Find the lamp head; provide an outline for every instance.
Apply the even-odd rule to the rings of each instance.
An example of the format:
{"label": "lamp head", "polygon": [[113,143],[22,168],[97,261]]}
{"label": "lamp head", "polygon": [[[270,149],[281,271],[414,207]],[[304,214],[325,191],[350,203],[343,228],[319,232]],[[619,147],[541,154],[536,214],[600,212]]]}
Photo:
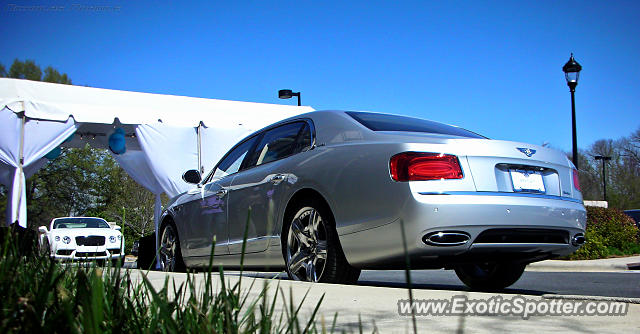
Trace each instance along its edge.
{"label": "lamp head", "polygon": [[582,67],[574,58],[572,53],[567,63],[563,66],[563,72],[565,73],[565,77],[567,82],[567,84],[572,84],[577,85],[578,80],[579,78],[579,74],[582,68]]}
{"label": "lamp head", "polygon": [[294,94],[291,89],[281,89],[283,90],[279,90],[278,94],[280,99],[288,99],[295,95]]}

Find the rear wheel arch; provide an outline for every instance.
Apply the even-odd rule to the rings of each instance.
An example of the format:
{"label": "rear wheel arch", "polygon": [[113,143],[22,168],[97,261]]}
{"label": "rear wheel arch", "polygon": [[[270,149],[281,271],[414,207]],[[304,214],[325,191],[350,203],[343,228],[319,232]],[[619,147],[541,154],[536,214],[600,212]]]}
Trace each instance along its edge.
{"label": "rear wheel arch", "polygon": [[157,243],[156,247],[159,247],[162,235],[162,233],[166,225],[171,224],[175,230],[179,237],[181,233],[180,232],[177,227],[175,223],[175,221],[171,215],[167,215],[161,219],[158,229],[156,232],[158,234],[157,237]]}
{"label": "rear wheel arch", "polygon": [[334,223],[335,221],[335,216],[328,202],[322,194],[314,189],[310,188],[304,188],[295,192],[293,196],[289,200],[284,211],[281,222],[280,226],[280,230],[281,236],[284,232],[284,229],[287,221],[295,214],[294,210],[296,210],[298,205],[303,202],[311,199],[315,199],[321,202],[329,212],[332,216]]}
{"label": "rear wheel arch", "polygon": [[168,224],[172,224],[174,228],[176,228],[177,231],[177,225],[176,227],[175,221],[171,215],[165,215],[167,216],[163,217],[158,229],[158,232],[161,232],[165,225],[166,226]]}
{"label": "rear wheel arch", "polygon": [[[163,228],[168,224],[172,224],[175,230],[178,235],[180,241],[182,242],[182,238],[186,232],[184,231],[184,227],[176,223],[176,219],[170,214],[167,214],[163,217],[162,217],[158,227],[158,233],[162,233]],[[158,241],[161,236],[160,234],[158,237]]]}

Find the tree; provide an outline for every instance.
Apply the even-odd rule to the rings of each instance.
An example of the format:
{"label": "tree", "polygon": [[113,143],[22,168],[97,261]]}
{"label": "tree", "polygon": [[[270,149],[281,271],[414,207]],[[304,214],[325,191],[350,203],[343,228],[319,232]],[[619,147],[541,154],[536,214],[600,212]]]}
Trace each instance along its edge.
{"label": "tree", "polygon": [[9,71],[9,78],[25,79],[37,81],[40,81],[42,76],[42,72],[39,66],[35,64],[34,60],[26,60],[23,62],[15,59]]}
{"label": "tree", "polygon": [[51,66],[46,67],[44,71],[44,77],[40,66],[36,64],[34,60],[28,60],[22,61],[15,59],[8,72],[8,74],[3,64],[0,64],[0,77],[7,77],[21,79],[25,79],[37,81],[42,81],[54,83],[69,84],[73,84],[66,73],[61,73],[56,69]]}
{"label": "tree", "polygon": [[[591,200],[603,200],[603,184],[605,178],[607,183],[607,199],[611,208],[628,209],[640,208],[640,128],[627,137],[617,140],[610,139],[597,141],[583,154],[584,160],[580,162],[580,180],[583,192],[583,198]],[[606,175],[602,176],[602,161],[594,158],[599,155],[611,157],[611,160],[606,162]]]}
{"label": "tree", "polygon": [[103,154],[87,145],[83,148],[65,149],[59,157],[51,161],[43,168],[27,180],[27,196],[29,226],[35,227],[45,225],[54,217],[67,216],[81,216],[90,209],[99,205],[103,190],[99,185],[105,176],[101,164],[104,159]]}
{"label": "tree", "polygon": [[636,164],[640,164],[640,128],[638,128],[628,139],[624,139],[621,144],[623,151],[623,155],[628,158],[632,160]]}
{"label": "tree", "polygon": [[42,80],[42,81],[54,83],[68,84],[71,85],[72,83],[70,79],[68,77],[66,73],[62,74],[61,74],[55,69],[50,66],[49,66],[45,69],[44,74],[44,76]]}
{"label": "tree", "polygon": [[602,186],[601,179],[598,173],[600,171],[595,163],[590,151],[580,150],[578,156],[579,164],[580,168],[579,173],[579,180],[583,198],[589,200],[600,200],[602,193]]}

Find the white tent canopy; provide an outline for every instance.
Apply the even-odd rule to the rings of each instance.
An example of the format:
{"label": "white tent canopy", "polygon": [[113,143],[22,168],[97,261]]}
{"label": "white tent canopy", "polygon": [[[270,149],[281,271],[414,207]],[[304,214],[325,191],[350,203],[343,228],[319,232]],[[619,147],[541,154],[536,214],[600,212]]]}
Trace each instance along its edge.
{"label": "white tent canopy", "polygon": [[252,132],[277,121],[314,110],[309,107],[230,101],[133,92],[56,84],[15,79],[0,78],[0,181],[11,190],[7,208],[7,224],[17,223],[26,228],[25,178],[34,173],[46,163],[45,155],[57,146],[79,147],[89,143],[93,146],[108,148],[108,139],[116,127],[125,131],[127,152],[121,155],[115,155],[116,159],[132,178],[156,195],[156,231],[160,207],[159,196],[163,191],[172,197],[190,188],[181,178],[182,173],[189,169],[208,170],[239,140]]}
{"label": "white tent canopy", "polygon": [[307,107],[198,98],[124,91],[56,84],[15,79],[0,78],[0,106],[8,108],[16,113],[24,112],[28,118],[61,121],[65,121],[71,116],[78,123],[112,124],[116,118],[123,124],[154,124],[160,122],[170,125],[196,127],[202,122],[205,126],[242,125],[251,128],[262,128],[272,119],[276,120],[314,110]]}

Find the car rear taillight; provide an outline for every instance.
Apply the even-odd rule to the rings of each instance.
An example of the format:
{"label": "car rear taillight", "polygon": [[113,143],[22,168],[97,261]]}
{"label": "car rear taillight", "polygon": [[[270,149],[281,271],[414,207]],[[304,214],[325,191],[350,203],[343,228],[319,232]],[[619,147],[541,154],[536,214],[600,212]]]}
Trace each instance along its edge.
{"label": "car rear taillight", "polygon": [[393,156],[390,160],[390,169],[392,180],[403,182],[410,181],[434,180],[443,179],[462,179],[463,175],[459,161],[457,156],[444,154],[432,153],[410,152],[404,152]]}
{"label": "car rear taillight", "polygon": [[580,186],[578,170],[577,169],[573,169],[572,173],[573,175],[573,184],[575,189],[579,191],[581,191],[581,187]]}

